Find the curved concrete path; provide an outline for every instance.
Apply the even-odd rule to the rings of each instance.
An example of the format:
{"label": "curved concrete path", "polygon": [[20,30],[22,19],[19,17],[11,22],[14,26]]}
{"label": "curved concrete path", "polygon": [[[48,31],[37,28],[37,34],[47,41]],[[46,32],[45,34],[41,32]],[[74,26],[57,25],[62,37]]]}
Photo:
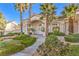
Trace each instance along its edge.
{"label": "curved concrete path", "polygon": [[20,52],[16,53],[10,56],[32,56],[33,54],[39,46],[40,45],[44,42],[45,42],[45,37],[39,34],[40,35],[36,35],[37,37],[37,41],[31,46],[26,48]]}

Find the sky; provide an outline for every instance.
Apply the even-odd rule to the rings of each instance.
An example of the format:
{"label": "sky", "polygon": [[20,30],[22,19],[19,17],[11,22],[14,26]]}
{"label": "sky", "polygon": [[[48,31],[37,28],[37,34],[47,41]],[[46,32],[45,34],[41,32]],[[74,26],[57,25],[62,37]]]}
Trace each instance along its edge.
{"label": "sky", "polygon": [[[16,23],[19,23],[20,21],[20,15],[19,11],[17,11],[14,7],[14,3],[0,3],[0,11],[4,16],[6,20],[11,21],[16,21]],[[64,7],[68,4],[62,3],[56,3],[53,5],[55,5],[57,9],[56,10],[56,15],[60,16],[62,11],[63,11]],[[37,3],[33,5],[32,8],[32,12],[35,14],[39,14],[41,12],[39,8],[40,8],[40,3]],[[23,14],[23,19],[27,19],[29,16],[28,8]]]}

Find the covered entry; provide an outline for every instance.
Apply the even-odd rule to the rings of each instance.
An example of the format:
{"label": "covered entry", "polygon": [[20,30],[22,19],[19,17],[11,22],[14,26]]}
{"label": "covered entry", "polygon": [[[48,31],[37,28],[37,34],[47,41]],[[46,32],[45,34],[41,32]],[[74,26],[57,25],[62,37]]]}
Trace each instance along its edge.
{"label": "covered entry", "polygon": [[42,21],[38,20],[32,20],[31,23],[31,27],[30,25],[31,31],[35,34],[44,34],[44,25]]}

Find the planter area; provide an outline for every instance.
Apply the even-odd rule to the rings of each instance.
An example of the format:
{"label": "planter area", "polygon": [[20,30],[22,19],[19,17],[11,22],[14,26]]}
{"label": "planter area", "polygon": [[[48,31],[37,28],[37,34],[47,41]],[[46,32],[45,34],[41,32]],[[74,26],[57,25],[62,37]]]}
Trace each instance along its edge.
{"label": "planter area", "polygon": [[65,41],[69,42],[78,43],[79,41],[79,34],[70,34],[72,35],[68,35],[64,37],[65,39]]}
{"label": "planter area", "polygon": [[12,54],[20,51],[27,47],[32,45],[32,43],[33,45],[36,40],[36,38],[35,37],[31,37],[25,34],[21,34],[17,36],[11,40],[5,41],[0,41],[0,56],[12,55],[10,54]]}
{"label": "planter area", "polygon": [[23,34],[20,35],[14,38],[14,40],[18,40],[27,47],[31,45],[36,41],[36,37],[31,37],[27,35]]}
{"label": "planter area", "polygon": [[51,32],[47,35],[52,35],[61,36],[65,36],[65,33],[58,31],[55,31]]}
{"label": "planter area", "polygon": [[[59,40],[58,41],[57,35],[51,34],[47,36],[49,37],[46,38],[45,44],[44,42],[42,45],[41,44],[34,55],[36,55],[39,56],[37,55],[42,56],[79,56],[79,45],[71,45],[70,43],[66,43],[62,42]],[[66,41],[71,42],[77,42],[78,44],[79,40],[79,34],[71,34],[73,35],[69,35],[65,36],[65,38]],[[68,40],[66,40],[67,39],[68,37]]]}
{"label": "planter area", "polygon": [[56,35],[48,35],[48,37],[46,39],[45,43],[44,43],[41,45],[40,45],[35,54],[35,55],[38,54],[36,55],[47,56],[60,56],[69,55],[71,52],[70,45],[68,44],[64,44],[64,43],[59,41]]}

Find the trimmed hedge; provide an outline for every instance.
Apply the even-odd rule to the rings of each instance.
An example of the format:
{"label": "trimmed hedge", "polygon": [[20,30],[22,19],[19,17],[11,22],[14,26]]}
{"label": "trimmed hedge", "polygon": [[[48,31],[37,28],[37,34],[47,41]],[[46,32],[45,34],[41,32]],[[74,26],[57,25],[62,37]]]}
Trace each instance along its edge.
{"label": "trimmed hedge", "polygon": [[19,35],[22,33],[11,32],[5,35],[0,35],[0,37],[10,36]]}
{"label": "trimmed hedge", "polygon": [[20,35],[15,38],[14,39],[14,40],[18,40],[27,47],[33,44],[36,40],[36,38],[35,37],[31,37],[27,35],[23,34],[21,35]]}
{"label": "trimmed hedge", "polygon": [[79,34],[73,34],[65,36],[65,40],[69,42],[79,42]]}
{"label": "trimmed hedge", "polygon": [[58,31],[55,31],[48,33],[48,35],[52,35],[61,36],[65,36],[65,33]]}
{"label": "trimmed hedge", "polygon": [[8,36],[19,35],[21,34],[16,32],[15,32],[11,32],[6,35]]}

